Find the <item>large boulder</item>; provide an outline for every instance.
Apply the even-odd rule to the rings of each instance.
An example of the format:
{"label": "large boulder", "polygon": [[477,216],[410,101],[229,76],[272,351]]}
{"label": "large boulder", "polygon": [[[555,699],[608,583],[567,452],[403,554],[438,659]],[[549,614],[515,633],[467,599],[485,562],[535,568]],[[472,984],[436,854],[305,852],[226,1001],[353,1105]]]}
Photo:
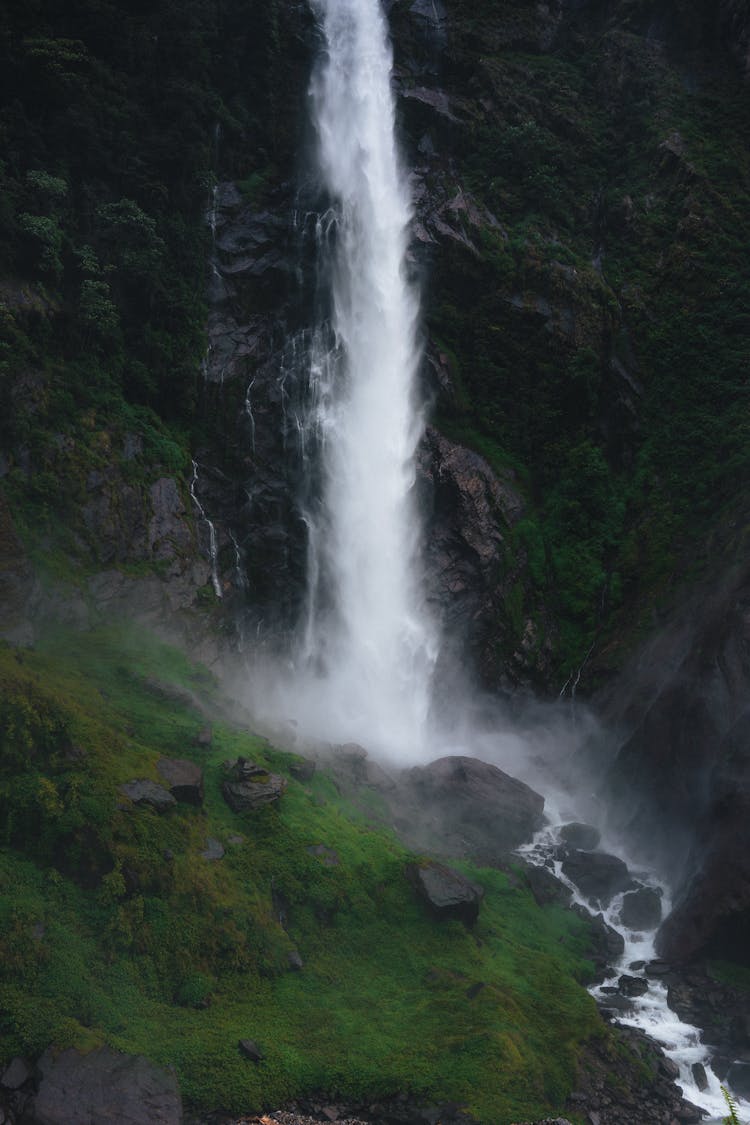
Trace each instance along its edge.
{"label": "large boulder", "polygon": [[624,895],[620,912],[620,920],[623,925],[632,930],[651,930],[656,928],[662,919],[662,910],[661,895],[655,888],[643,886]]}
{"label": "large boulder", "polygon": [[407,876],[415,887],[419,895],[438,919],[455,919],[471,925],[476,921],[484,891],[482,887],[474,883],[458,872],[434,861],[426,861],[422,863],[410,864],[407,868]]}
{"label": "large boulder", "polygon": [[601,852],[593,852],[574,849],[564,857],[562,864],[562,871],[578,888],[584,896],[602,906],[606,906],[616,894],[628,888],[632,880],[626,865],[620,858]]}
{"label": "large boulder", "polygon": [[404,836],[422,846],[436,847],[445,854],[464,854],[487,859],[509,851],[530,840],[544,822],[544,799],[527,785],[488,763],[467,756],[449,756],[437,760],[424,767],[417,767],[405,773],[401,796],[407,801],[398,824]]}
{"label": "large boulder", "polygon": [[227,804],[236,812],[254,810],[278,801],[286,788],[287,782],[283,777],[270,773],[266,768],[240,757],[228,767],[229,775],[222,785],[222,793]]}
{"label": "large boulder", "polygon": [[148,779],[135,779],[120,785],[120,791],[136,805],[150,807],[159,812],[163,812],[176,805],[175,797],[163,786]]}
{"label": "large boulder", "polygon": [[33,1119],[39,1125],[103,1125],[108,1122],[118,1125],[179,1125],[182,1121],[182,1102],[176,1078],[173,1074],[159,1068],[144,1057],[122,1054],[105,1046],[85,1054],[71,1048],[58,1053],[49,1048],[37,1063],[40,1078]]}
{"label": "large boulder", "polygon": [[176,800],[199,806],[203,803],[204,791],[203,771],[196,763],[183,759],[177,759],[161,758],[157,764],[157,770],[166,782],[172,795]]}

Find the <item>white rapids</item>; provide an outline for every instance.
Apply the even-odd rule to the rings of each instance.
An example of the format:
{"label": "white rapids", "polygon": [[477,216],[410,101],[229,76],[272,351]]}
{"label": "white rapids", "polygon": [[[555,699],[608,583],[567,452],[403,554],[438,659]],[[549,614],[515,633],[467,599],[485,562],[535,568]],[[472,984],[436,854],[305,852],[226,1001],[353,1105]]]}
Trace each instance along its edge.
{"label": "white rapids", "polygon": [[[629,1008],[617,1014],[616,1023],[641,1029],[664,1050],[666,1055],[679,1067],[678,1083],[686,1099],[705,1111],[704,1125],[725,1120],[728,1112],[719,1081],[710,1066],[711,1051],[701,1040],[700,1029],[683,1022],[667,1005],[667,986],[657,977],[646,975],[644,968],[632,969],[630,965],[658,960],[655,948],[656,930],[645,932],[628,929],[620,920],[623,893],[615,896],[607,908],[602,911],[605,922],[623,937],[625,944],[624,953],[611,968],[611,973],[605,980],[590,989],[593,996],[606,1007],[610,995],[604,990],[617,987],[619,977],[624,974],[646,979],[649,987],[643,995],[629,998]],[[573,892],[573,900],[593,914],[600,913],[600,907],[586,899],[575,885],[561,870],[561,861],[554,856],[561,843],[559,833],[563,821],[556,817],[554,808],[548,804],[547,811],[553,822],[538,832],[532,842],[518,850],[529,861],[546,867]],[[672,905],[668,886],[652,874],[629,866],[633,876],[641,883],[661,892],[663,917],[667,917]],[[708,1084],[702,1092],[698,1087],[691,1068],[697,1062],[704,1067]],[[736,1098],[741,1119],[748,1116],[750,1105]],[[622,854],[613,846],[612,852]]]}
{"label": "white rapids", "polygon": [[415,496],[415,453],[424,427],[415,384],[421,353],[417,340],[418,294],[407,276],[407,248],[412,206],[396,148],[394,100],[391,88],[392,55],[380,0],[310,0],[325,42],[324,56],[310,87],[320,181],[331,206],[317,221],[320,273],[330,277],[330,313],[311,334],[308,361],[309,411],[301,427],[301,446],[319,449],[323,484],[318,495],[306,503],[303,518],[308,532],[308,602],[292,672],[280,689],[281,707],[269,700],[271,710],[289,715],[303,737],[335,743],[359,741],[375,753],[414,760],[425,742],[433,672],[438,650],[437,631],[427,612],[420,563],[420,527]]}

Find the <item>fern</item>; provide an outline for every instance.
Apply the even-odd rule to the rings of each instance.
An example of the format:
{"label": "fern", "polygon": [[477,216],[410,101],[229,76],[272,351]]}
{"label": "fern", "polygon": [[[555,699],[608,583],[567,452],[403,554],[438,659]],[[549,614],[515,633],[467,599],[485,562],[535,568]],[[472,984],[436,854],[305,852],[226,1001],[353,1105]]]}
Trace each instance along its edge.
{"label": "fern", "polygon": [[737,1105],[731,1093],[722,1084],[721,1090],[729,1110],[729,1115],[724,1118],[724,1125],[741,1125],[737,1113]]}

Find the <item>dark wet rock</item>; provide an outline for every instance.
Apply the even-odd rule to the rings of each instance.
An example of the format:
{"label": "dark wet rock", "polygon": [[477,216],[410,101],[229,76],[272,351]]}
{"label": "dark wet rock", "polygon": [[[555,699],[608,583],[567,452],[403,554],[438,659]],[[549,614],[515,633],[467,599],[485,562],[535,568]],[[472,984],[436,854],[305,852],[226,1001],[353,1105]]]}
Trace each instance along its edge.
{"label": "dark wet rock", "polygon": [[177,805],[175,797],[163,786],[147,779],[135,779],[120,786],[120,792],[127,796],[136,806],[148,806],[161,813]]}
{"label": "dark wet rock", "polygon": [[620,912],[620,920],[623,925],[632,930],[654,930],[661,920],[662,914],[661,894],[653,888],[647,887],[642,887],[624,895]]}
{"label": "dark wet rock", "polygon": [[708,1080],[705,1068],[702,1063],[693,1063],[691,1069],[693,1079],[699,1091],[703,1091],[707,1089],[708,1085]]}
{"label": "dark wet rock", "polygon": [[157,769],[162,778],[166,781],[170,791],[176,800],[199,806],[203,803],[204,791],[203,771],[199,766],[189,760],[161,758],[157,763]]}
{"label": "dark wet rock", "polygon": [[559,833],[561,840],[570,847],[579,850],[589,851],[594,849],[598,846],[601,835],[600,831],[593,826],[578,822],[572,822],[561,827]]}
{"label": "dark wet rock", "polygon": [[255,1041],[246,1038],[239,1040],[238,1047],[241,1054],[247,1059],[253,1062],[258,1063],[264,1059],[265,1055],[263,1051]]}
{"label": "dark wet rock", "polygon": [[405,772],[398,797],[406,804],[399,823],[402,834],[418,846],[433,847],[445,854],[466,854],[487,858],[508,852],[531,838],[544,822],[544,799],[524,783],[512,777],[490,764],[466,756],[450,756]]}
{"label": "dark wet rock", "polygon": [[[426,559],[430,592],[440,605],[447,632],[457,653],[472,661],[481,679],[496,686],[500,677],[511,673],[519,678],[544,670],[549,654],[531,617],[524,622],[523,633],[517,642],[507,615],[507,599],[513,587],[522,582],[527,559],[509,556],[509,531],[523,516],[524,504],[512,470],[497,475],[483,458],[475,452],[453,442],[434,429],[428,428],[419,451],[419,483],[426,515]],[[508,650],[515,642],[516,650],[511,665],[497,661],[504,642]],[[441,368],[443,383],[450,376]]]}
{"label": "dark wet rock", "polygon": [[200,853],[202,857],[210,861],[216,861],[221,859],[225,856],[225,851],[220,841],[213,837],[209,837],[206,842],[206,848]]}
{"label": "dark wet rock", "polygon": [[572,891],[547,868],[529,864],[525,869],[526,880],[536,903],[540,906],[555,903],[565,906],[569,905],[572,898]]}
{"label": "dark wet rock", "polygon": [[482,887],[472,882],[455,870],[433,861],[407,865],[407,876],[436,917],[440,919],[455,919],[471,925],[476,921],[484,891]]}
{"label": "dark wet rock", "polygon": [[33,1075],[33,1070],[27,1060],[21,1057],[14,1057],[5,1069],[0,1077],[0,1086],[10,1090],[19,1090]]}
{"label": "dark wet rock", "polygon": [[750,1099],[750,1061],[743,1060],[733,1061],[729,1069],[726,1077],[727,1085],[736,1096],[745,1100]]}
{"label": "dark wet rock", "polygon": [[602,913],[593,915],[586,908],[579,904],[575,904],[570,908],[580,917],[589,923],[591,939],[590,957],[595,967],[595,979],[600,981],[605,979],[608,968],[622,956],[625,948],[624,937],[607,924]]}
{"label": "dark wet rock", "polygon": [[680,1071],[678,1064],[671,1059],[665,1056],[659,1061],[659,1069],[666,1077],[673,1081],[675,1081],[679,1076]]}
{"label": "dark wet rock", "polygon": [[623,974],[618,978],[618,986],[623,995],[630,997],[637,997],[645,994],[648,990],[648,981],[641,977],[636,977]]}
{"label": "dark wet rock", "polygon": [[643,970],[645,967],[646,962],[643,960],[637,960],[630,963],[628,967],[631,972],[637,972]]}
{"label": "dark wet rock", "polygon": [[667,961],[656,959],[646,963],[645,970],[647,976],[654,977],[663,977],[671,972],[672,967]]}
{"label": "dark wet rock", "polygon": [[109,1121],[124,1125],[179,1125],[182,1120],[182,1106],[176,1076],[157,1067],[144,1057],[122,1054],[107,1047],[100,1047],[84,1055],[73,1049],[56,1053],[50,1049],[38,1061],[39,1085],[34,1108],[35,1125],[86,1125]]}
{"label": "dark wet rock", "polygon": [[264,767],[248,761],[241,757],[228,766],[228,778],[222,783],[222,793],[228,805],[236,812],[250,811],[278,801],[286,788],[287,782],[283,777],[271,773]]}
{"label": "dark wet rock", "polygon": [[300,954],[297,950],[291,950],[288,955],[288,962],[289,966],[292,971],[301,971],[304,966],[303,960]]}
{"label": "dark wet rock", "polygon": [[626,864],[620,858],[601,852],[591,852],[575,849],[568,853],[561,864],[563,872],[579,889],[587,898],[606,906],[616,894],[626,889],[631,884],[631,878]]}
{"label": "dark wet rock", "polygon": [[620,748],[608,779],[615,825],[631,834],[645,860],[669,866],[677,892],[672,913],[662,924],[657,941],[658,952],[671,961],[685,963],[707,953],[730,960],[743,960],[750,932],[750,619],[750,568],[744,547],[736,553],[730,537],[726,544],[729,559],[735,553],[740,562],[719,568],[674,611],[670,621],[641,650],[602,703],[604,717],[631,732]]}

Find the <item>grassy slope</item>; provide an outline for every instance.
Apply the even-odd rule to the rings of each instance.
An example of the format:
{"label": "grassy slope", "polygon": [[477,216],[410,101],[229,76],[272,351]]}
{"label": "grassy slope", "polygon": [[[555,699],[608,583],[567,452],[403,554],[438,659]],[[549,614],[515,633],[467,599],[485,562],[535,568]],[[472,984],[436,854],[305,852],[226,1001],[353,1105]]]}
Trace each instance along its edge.
{"label": "grassy slope", "polygon": [[[371,829],[344,808],[330,779],[321,772],[306,786],[292,780],[278,808],[238,817],[225,806],[219,791],[222,760],[243,753],[287,774],[291,759],[247,732],[217,721],[209,750],[194,741],[205,720],[189,704],[166,700],[143,682],[146,675],[187,686],[210,702],[216,695],[209,676],[148,636],[104,633],[52,636],[35,653],[0,652],[0,1060],[54,1043],[84,1046],[104,1041],[176,1067],[185,1094],[200,1105],[244,1110],[319,1091],[355,1099],[407,1091],[427,1099],[465,1102],[481,1121],[504,1122],[560,1108],[572,1084],[579,1045],[599,1027],[593,1003],[577,982],[587,972],[583,923],[557,907],[540,908],[499,871],[469,869],[488,891],[476,930],[430,920],[403,877],[408,854],[391,835]],[[121,808],[117,786],[131,777],[157,777],[155,763],[161,753],[190,757],[205,766],[205,810],[182,806],[164,815]],[[252,1037],[263,1046],[267,1059],[258,1066],[243,1061],[236,1047],[239,1037]],[[200,856],[209,834],[223,841],[228,854],[218,863]],[[305,849],[320,842],[335,849],[342,862],[328,867]],[[288,971],[288,953],[296,947],[305,961],[302,972]],[[277,922],[280,896],[287,910],[286,930]],[[481,981],[484,986],[472,1000],[466,991]]]}

